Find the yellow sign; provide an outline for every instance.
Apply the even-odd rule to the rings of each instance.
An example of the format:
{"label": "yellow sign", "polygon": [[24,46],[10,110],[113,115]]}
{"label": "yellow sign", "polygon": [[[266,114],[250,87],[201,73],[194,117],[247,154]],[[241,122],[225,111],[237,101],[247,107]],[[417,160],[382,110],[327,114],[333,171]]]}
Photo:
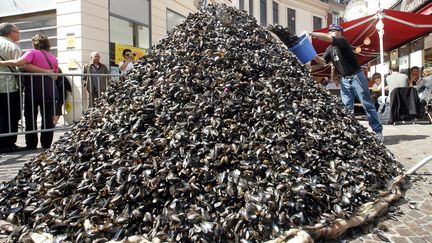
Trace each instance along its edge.
{"label": "yellow sign", "polygon": [[134,55],[134,61],[138,61],[137,60],[145,55],[145,49],[132,46],[118,43],[115,43],[115,64],[119,64],[123,59],[122,53],[124,49],[130,49]]}
{"label": "yellow sign", "polygon": [[78,66],[76,60],[72,58],[71,58],[67,60],[69,61],[68,62],[67,65],[69,70],[74,70],[78,69]]}
{"label": "yellow sign", "polygon": [[67,34],[66,35],[66,48],[69,49],[75,49],[75,37],[74,33],[69,33]]}

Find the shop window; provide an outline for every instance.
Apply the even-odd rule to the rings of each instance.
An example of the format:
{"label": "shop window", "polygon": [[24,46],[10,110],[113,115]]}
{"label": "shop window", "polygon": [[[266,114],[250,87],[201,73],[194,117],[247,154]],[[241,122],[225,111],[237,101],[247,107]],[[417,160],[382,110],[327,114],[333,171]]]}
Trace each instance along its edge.
{"label": "shop window", "polygon": [[143,25],[131,22],[130,21],[111,16],[110,19],[110,42],[117,43],[148,49],[149,47],[149,40],[150,42],[149,33],[149,28]]}
{"label": "shop window", "polygon": [[254,3],[253,5],[254,0],[249,0],[249,15],[252,16],[253,16],[254,8]]}
{"label": "shop window", "polygon": [[185,16],[181,15],[180,14],[173,11],[174,10],[167,9],[166,13],[167,17],[166,15],[167,20],[166,24],[167,32],[171,31],[175,26],[179,24],[185,20]]}
{"label": "shop window", "polygon": [[117,63],[122,60],[121,51],[125,48],[133,49],[132,50],[136,55],[136,59],[137,59],[145,55],[145,50],[150,48],[150,43],[149,28],[146,26],[113,16],[110,16],[110,59],[111,69],[115,71]]}
{"label": "shop window", "polygon": [[126,20],[121,19],[114,17],[111,16],[110,21],[110,42],[126,44],[127,45],[132,45],[133,47],[133,23],[130,22]]}
{"label": "shop window", "polygon": [[148,26],[149,24],[150,15],[149,0],[109,0],[109,6],[111,15],[113,15],[139,23]]}

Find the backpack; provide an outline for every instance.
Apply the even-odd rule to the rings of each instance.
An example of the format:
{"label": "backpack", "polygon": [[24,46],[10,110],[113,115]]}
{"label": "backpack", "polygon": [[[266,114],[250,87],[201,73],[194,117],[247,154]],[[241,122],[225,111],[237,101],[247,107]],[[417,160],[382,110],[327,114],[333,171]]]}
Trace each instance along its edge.
{"label": "backpack", "polygon": [[386,124],[390,124],[390,119],[391,107],[389,103],[385,102],[379,106],[378,111],[378,119],[380,120],[381,124],[385,125]]}

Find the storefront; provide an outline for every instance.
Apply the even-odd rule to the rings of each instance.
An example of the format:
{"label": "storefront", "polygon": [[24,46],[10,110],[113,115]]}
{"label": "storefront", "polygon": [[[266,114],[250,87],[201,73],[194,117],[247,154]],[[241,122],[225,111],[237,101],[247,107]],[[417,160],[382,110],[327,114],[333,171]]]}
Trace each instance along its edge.
{"label": "storefront", "polygon": [[[421,37],[395,50],[398,54],[397,58],[393,60],[397,62],[400,72],[408,73],[410,68],[416,66],[421,68],[426,67],[432,66],[432,36],[430,33],[429,35]],[[410,12],[428,15],[432,15],[432,2],[429,0],[404,0],[399,2],[392,8],[394,9],[406,12]]]}
{"label": "storefront", "polygon": [[[109,22],[109,45],[110,49],[109,53],[111,70],[112,73],[118,73],[118,63],[123,60],[122,53],[123,49],[131,49],[134,55],[134,59],[136,60],[145,55],[146,51],[150,48],[151,43],[150,30],[150,11],[149,0],[125,0],[121,1],[115,0],[110,0],[109,11],[110,11]],[[125,6],[135,6],[125,8]]]}

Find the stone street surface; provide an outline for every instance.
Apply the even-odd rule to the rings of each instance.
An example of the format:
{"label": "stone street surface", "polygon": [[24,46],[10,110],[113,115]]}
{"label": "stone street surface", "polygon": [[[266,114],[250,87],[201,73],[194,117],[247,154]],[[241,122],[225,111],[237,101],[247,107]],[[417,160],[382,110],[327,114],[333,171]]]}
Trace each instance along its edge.
{"label": "stone street surface", "polygon": [[[427,164],[417,171],[410,186],[405,192],[405,194],[395,205],[401,213],[393,217],[385,215],[381,217],[378,221],[359,228],[348,234],[343,239],[347,242],[391,242],[400,243],[411,242],[415,243],[428,242],[432,242],[432,161]],[[426,157],[432,155],[432,125],[422,120],[419,124],[384,125],[385,144],[387,147],[403,165],[407,170]],[[0,154],[0,182],[8,181],[14,177],[23,164],[39,153],[44,150],[41,149],[30,152],[26,151],[18,153]],[[20,134],[18,144],[24,147],[24,136]],[[0,236],[0,242],[4,242],[6,236]],[[55,135],[55,139],[62,135],[61,131]],[[361,124],[368,127],[366,120],[361,122]],[[329,241],[332,242],[341,242],[339,241]]]}

